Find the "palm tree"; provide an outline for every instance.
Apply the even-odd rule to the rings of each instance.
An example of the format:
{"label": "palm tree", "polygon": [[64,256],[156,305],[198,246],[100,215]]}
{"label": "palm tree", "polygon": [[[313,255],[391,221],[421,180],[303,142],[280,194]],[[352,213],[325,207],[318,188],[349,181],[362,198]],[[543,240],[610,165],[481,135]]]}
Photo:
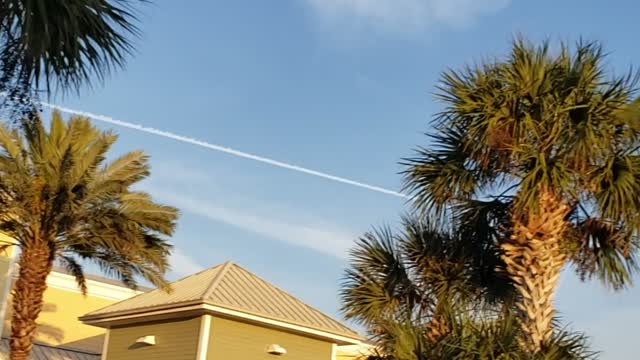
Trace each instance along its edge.
{"label": "palm tree", "polygon": [[421,324],[430,343],[436,343],[449,332],[448,314],[447,310],[453,307],[485,313],[499,311],[506,303],[513,303],[514,292],[509,280],[500,269],[503,265],[495,244],[490,238],[474,238],[483,251],[472,250],[463,240],[468,235],[461,232],[445,232],[428,223],[422,222],[413,217],[408,217],[403,220],[404,231],[395,236],[389,228],[365,234],[351,253],[351,262],[344,281],[341,294],[345,317],[357,322],[369,329],[374,337],[389,332],[380,330],[399,321],[414,324]]}
{"label": "palm tree", "polygon": [[25,100],[42,86],[48,93],[54,85],[64,91],[77,90],[95,78],[101,80],[112,70],[123,65],[127,56],[132,52],[133,48],[130,38],[138,35],[137,20],[133,4],[146,0],[1,0],[0,5],[0,92],[8,93],[8,99],[20,102]]}
{"label": "palm tree", "polygon": [[609,75],[604,66],[604,52],[597,43],[579,42],[573,50],[563,44],[557,52],[551,51],[548,42],[536,47],[523,40],[516,40],[508,58],[444,73],[438,88],[437,99],[444,103],[444,110],[435,117],[430,148],[419,148],[415,157],[406,160],[405,182],[417,208],[445,222],[462,214],[485,213],[484,220],[477,224],[472,217],[462,220],[463,226],[495,233],[499,240],[503,261],[519,295],[519,305],[522,329],[526,335],[526,347],[535,353],[552,336],[554,311],[552,300],[561,269],[571,261],[584,280],[595,276],[616,290],[627,286],[636,267],[635,255],[640,218],[640,103],[633,99],[637,77]]}
{"label": "palm tree", "polygon": [[135,289],[140,277],[161,288],[168,289],[164,275],[168,268],[168,257],[172,247],[164,238],[172,234],[177,218],[176,208],[155,204],[148,194],[130,188],[149,175],[148,157],[141,151],[133,151],[106,164],[105,155],[118,137],[112,133],[98,130],[86,118],[74,117],[65,124],[58,113],[54,113],[49,132],[45,129],[39,117],[25,122],[20,130],[0,126],[0,230],[14,239],[20,250],[18,277],[13,289],[13,314],[10,344],[12,360],[26,360],[31,349],[37,318],[43,306],[43,294],[46,288],[46,279],[56,261],[65,266],[76,279],[80,290],[87,292],[83,264],[94,263],[108,274],[117,277],[127,286]]}
{"label": "palm tree", "polygon": [[[513,314],[515,295],[513,287],[503,272],[504,266],[500,258],[499,245],[492,236],[476,236],[463,229],[447,232],[412,218],[403,219],[404,232],[394,235],[388,228],[365,234],[352,251],[350,264],[342,290],[343,311],[346,317],[363,325],[368,329],[379,352],[366,360],[488,359],[523,360],[554,360],[591,359],[596,355],[588,349],[586,337],[580,334],[562,331],[544,344],[543,351],[533,354],[522,349],[519,344],[521,330]],[[468,242],[477,244],[477,248],[469,247]]]}
{"label": "palm tree", "polygon": [[588,339],[585,335],[565,330],[560,330],[547,342],[542,350],[536,353],[528,352],[520,346],[521,329],[518,325],[518,320],[512,313],[507,312],[496,318],[479,317],[457,309],[451,309],[450,314],[455,314],[447,319],[451,325],[449,332],[439,341],[434,343],[429,340],[422,326],[408,321],[402,322],[390,322],[385,325],[377,343],[380,350],[377,354],[364,357],[362,360],[429,360],[433,359],[446,360],[485,360],[489,359],[512,360],[592,360],[597,359],[598,353],[590,350]]}

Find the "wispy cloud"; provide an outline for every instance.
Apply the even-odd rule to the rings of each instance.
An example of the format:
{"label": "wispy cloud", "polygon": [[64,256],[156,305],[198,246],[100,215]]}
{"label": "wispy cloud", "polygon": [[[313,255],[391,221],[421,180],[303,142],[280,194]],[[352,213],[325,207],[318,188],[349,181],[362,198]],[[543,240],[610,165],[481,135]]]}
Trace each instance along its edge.
{"label": "wispy cloud", "polygon": [[397,31],[409,31],[422,30],[435,26],[465,26],[479,17],[496,12],[508,6],[511,0],[305,0],[312,9],[324,20],[329,20],[333,25],[337,22],[344,24],[380,28]]}
{"label": "wispy cloud", "polygon": [[200,198],[159,187],[146,186],[146,190],[153,194],[156,199],[174,206],[185,212],[198,215],[214,221],[233,226],[274,240],[286,242],[291,245],[307,248],[339,258],[345,258],[354,240],[354,234],[321,220],[297,217],[287,214],[260,213],[216,205]]}
{"label": "wispy cloud", "polygon": [[214,181],[212,174],[204,169],[196,168],[187,165],[183,162],[173,161],[164,161],[151,158],[151,174],[148,179],[148,181],[169,184],[185,185],[190,187],[197,186],[206,188],[211,186]]}
{"label": "wispy cloud", "polygon": [[178,248],[174,248],[169,261],[170,261],[172,272],[180,276],[184,276],[192,274],[201,271],[204,267],[196,262],[194,259],[187,255]]}

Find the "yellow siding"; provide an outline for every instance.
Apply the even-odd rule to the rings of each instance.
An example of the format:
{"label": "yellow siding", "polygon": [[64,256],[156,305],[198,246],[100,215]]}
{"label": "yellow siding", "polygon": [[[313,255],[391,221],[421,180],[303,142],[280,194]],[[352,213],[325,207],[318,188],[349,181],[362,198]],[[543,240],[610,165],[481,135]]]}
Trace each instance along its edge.
{"label": "yellow siding", "polygon": [[[191,319],[158,323],[138,324],[126,327],[114,328],[110,330],[107,352],[107,360],[195,360],[197,349],[201,320],[199,316]],[[133,345],[138,337],[155,335],[157,345],[149,346],[139,346]],[[231,357],[227,359],[244,359]]]}
{"label": "yellow siding", "polygon": [[[207,360],[226,360],[230,359],[263,360],[273,360],[274,356],[266,353],[266,347],[271,344],[277,344],[287,349],[286,359],[305,360],[331,360],[332,344],[327,342],[262,327],[214,317],[212,323],[208,348],[208,355]],[[120,360],[111,358],[108,360]]]}
{"label": "yellow siding", "polygon": [[[101,352],[105,329],[83,324],[77,318],[91,311],[113,304],[114,300],[85,296],[77,292],[49,287],[45,292],[43,309],[37,321],[38,325],[35,341],[51,345],[60,345],[97,352]],[[8,306],[5,319],[5,335],[10,333],[11,306]]]}

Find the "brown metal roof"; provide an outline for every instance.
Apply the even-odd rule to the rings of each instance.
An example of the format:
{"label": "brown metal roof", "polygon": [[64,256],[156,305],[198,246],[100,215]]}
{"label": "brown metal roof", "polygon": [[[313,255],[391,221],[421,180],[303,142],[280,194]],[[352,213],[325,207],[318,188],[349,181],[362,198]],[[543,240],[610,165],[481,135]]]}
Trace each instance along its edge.
{"label": "brown metal roof", "polygon": [[[100,354],[92,353],[84,351],[63,348],[39,344],[34,344],[28,360],[100,360]],[[9,360],[9,339],[3,338],[0,342],[0,360]]]}
{"label": "brown metal roof", "polygon": [[177,309],[182,304],[202,303],[221,307],[309,328],[323,331],[352,338],[359,338],[358,334],[344,325],[271,284],[238,265],[231,262],[227,262],[181,279],[171,284],[173,292],[167,293],[157,289],[114,304],[83,316],[82,320],[89,321],[93,318],[104,318],[110,315],[117,316],[140,313],[153,309],[170,305]]}

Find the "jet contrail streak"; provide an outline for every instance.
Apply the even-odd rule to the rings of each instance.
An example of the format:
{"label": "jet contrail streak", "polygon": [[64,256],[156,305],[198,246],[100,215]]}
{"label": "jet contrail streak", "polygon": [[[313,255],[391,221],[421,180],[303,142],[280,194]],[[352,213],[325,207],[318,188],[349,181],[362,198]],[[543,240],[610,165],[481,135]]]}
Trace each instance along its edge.
{"label": "jet contrail streak", "polygon": [[42,105],[49,108],[58,110],[65,113],[87,117],[99,121],[105,122],[110,124],[135,130],[194,145],[235,156],[260,162],[270,165],[314,176],[341,183],[354,186],[373,191],[402,198],[409,198],[408,196],[396,191],[364,183],[295,165],[249,153],[244,152],[227,147],[210,143],[192,138],[161,130],[112,118],[107,116],[76,110],[45,102],[41,102]]}

